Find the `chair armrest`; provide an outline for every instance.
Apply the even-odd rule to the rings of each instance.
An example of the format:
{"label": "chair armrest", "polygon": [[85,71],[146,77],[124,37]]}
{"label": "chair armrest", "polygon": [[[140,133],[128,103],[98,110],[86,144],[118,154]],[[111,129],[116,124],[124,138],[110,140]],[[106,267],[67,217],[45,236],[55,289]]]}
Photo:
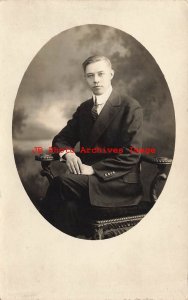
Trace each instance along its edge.
{"label": "chair armrest", "polygon": [[171,166],[172,162],[172,159],[165,157],[152,157],[141,154],[141,162],[143,161],[148,163],[156,165],[158,171],[151,184],[150,189],[150,199],[152,202],[156,202],[157,198],[158,198],[156,189],[159,182],[162,181],[166,180],[167,178],[166,170],[167,166]]}
{"label": "chair armrest", "polygon": [[166,167],[167,165],[171,165],[172,163],[172,159],[170,159],[166,157],[151,157],[148,155],[143,155],[142,153],[141,157],[141,161],[144,161],[149,163],[154,164],[158,166]]}
{"label": "chair armrest", "polygon": [[60,160],[59,156],[55,155],[47,154],[39,154],[41,155],[36,155],[35,158],[36,161],[40,161],[41,162],[41,166],[42,168],[41,173],[40,171],[41,176],[45,177],[46,176],[49,182],[49,183],[53,180],[54,176],[51,170],[50,166],[51,162],[56,160]]}

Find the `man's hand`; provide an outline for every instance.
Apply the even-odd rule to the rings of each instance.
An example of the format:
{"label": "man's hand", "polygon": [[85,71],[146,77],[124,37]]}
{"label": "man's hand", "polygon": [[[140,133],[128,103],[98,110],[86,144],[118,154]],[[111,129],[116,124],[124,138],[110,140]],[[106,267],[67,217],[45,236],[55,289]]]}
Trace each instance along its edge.
{"label": "man's hand", "polygon": [[68,171],[73,174],[89,175],[93,175],[94,173],[94,171],[92,167],[88,165],[83,164],[80,158],[74,153],[66,153],[65,156],[66,160],[66,164],[68,168]]}
{"label": "man's hand", "polygon": [[82,165],[82,173],[80,174],[85,175],[93,175],[94,174],[94,170],[93,170],[92,166],[87,165],[83,164]]}
{"label": "man's hand", "polygon": [[77,174],[82,174],[82,169],[84,165],[82,163],[80,158],[74,153],[66,153],[65,156],[66,160],[66,164],[70,173]]}

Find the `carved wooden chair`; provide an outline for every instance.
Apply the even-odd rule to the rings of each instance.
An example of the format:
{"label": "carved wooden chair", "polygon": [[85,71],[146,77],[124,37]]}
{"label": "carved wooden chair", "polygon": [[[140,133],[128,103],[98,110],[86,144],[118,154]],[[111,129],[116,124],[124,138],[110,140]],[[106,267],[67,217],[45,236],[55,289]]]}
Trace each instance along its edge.
{"label": "carved wooden chair", "polygon": [[[94,207],[90,208],[87,213],[88,217],[85,221],[85,226],[83,227],[88,229],[83,233],[88,237],[86,238],[97,240],[110,238],[126,232],[142,220],[142,219],[149,211],[155,203],[158,197],[157,188],[158,184],[162,181],[166,181],[168,172],[167,166],[171,166],[172,161],[173,160],[165,157],[152,157],[144,155],[141,155],[141,162],[145,162],[156,166],[156,173],[150,185],[150,202],[142,202],[141,206],[132,207],[110,208],[102,208]],[[50,163],[53,161],[58,159],[49,154],[42,154],[38,156],[35,156],[35,160],[40,161],[42,166],[41,175],[47,178],[50,183],[53,180],[54,176],[51,169]]]}

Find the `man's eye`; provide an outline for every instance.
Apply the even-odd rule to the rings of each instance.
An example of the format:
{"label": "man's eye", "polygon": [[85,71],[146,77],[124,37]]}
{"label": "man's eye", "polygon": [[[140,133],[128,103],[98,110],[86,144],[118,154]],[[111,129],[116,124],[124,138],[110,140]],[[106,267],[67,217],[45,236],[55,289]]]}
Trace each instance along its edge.
{"label": "man's eye", "polygon": [[87,76],[88,78],[92,78],[94,76],[92,74],[88,74]]}
{"label": "man's eye", "polygon": [[99,73],[99,77],[102,77],[104,74],[105,73]]}

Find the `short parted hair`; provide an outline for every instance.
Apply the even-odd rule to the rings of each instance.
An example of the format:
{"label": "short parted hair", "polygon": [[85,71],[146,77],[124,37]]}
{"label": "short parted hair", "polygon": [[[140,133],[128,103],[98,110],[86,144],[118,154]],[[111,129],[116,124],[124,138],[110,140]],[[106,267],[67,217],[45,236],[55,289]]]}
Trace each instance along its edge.
{"label": "short parted hair", "polygon": [[106,61],[110,68],[112,68],[112,66],[110,61],[107,57],[103,56],[96,55],[92,56],[88,58],[84,61],[82,65],[84,72],[85,72],[87,65],[88,65],[95,62],[102,61]]}

